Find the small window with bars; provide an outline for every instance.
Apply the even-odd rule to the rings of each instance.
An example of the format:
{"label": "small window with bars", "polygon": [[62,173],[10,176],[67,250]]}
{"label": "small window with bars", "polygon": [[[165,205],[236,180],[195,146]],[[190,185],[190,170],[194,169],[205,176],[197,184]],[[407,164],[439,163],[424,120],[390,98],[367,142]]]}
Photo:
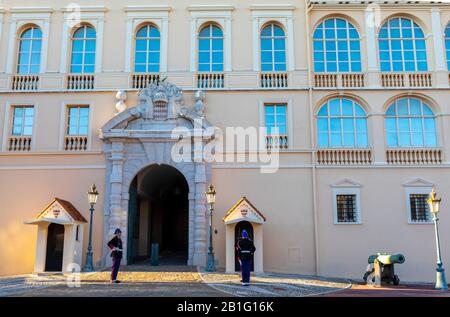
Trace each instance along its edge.
{"label": "small window with bars", "polygon": [[359,221],[356,203],[356,194],[346,194],[344,195],[336,195],[337,213],[337,223],[356,223]]}
{"label": "small window with bars", "polygon": [[33,134],[34,106],[13,106],[12,125],[12,130],[11,132],[12,136],[30,136]]}
{"label": "small window with bars", "polygon": [[428,194],[410,194],[410,216],[411,222],[418,223],[427,223],[431,221],[431,213],[430,215],[428,204],[427,205]]}

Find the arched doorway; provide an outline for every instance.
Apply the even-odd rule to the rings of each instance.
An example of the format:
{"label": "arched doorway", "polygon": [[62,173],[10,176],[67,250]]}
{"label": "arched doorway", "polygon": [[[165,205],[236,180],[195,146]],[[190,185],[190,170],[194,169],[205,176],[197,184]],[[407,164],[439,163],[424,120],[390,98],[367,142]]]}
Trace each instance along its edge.
{"label": "arched doorway", "polygon": [[184,175],[178,170],[171,166],[154,164],[140,171],[132,181],[129,192],[128,233],[128,263],[149,263],[152,244],[156,242],[159,246],[159,261],[161,265],[186,265],[188,260],[189,212],[189,203],[188,199],[189,187]]}
{"label": "arched doorway", "polygon": [[65,230],[64,226],[59,224],[51,223],[48,227],[47,241],[46,256],[45,271],[62,271],[63,258],[64,248],[64,234]]}
{"label": "arched doorway", "polygon": [[[236,224],[235,229],[235,245],[236,247],[238,241],[242,236],[242,231],[245,230],[247,231],[248,235],[251,240],[255,240],[254,239],[253,227],[251,223],[247,221],[241,221]],[[236,248],[235,251],[235,271],[240,271],[240,264],[238,260],[238,256]],[[254,271],[254,256],[252,255],[251,271]]]}

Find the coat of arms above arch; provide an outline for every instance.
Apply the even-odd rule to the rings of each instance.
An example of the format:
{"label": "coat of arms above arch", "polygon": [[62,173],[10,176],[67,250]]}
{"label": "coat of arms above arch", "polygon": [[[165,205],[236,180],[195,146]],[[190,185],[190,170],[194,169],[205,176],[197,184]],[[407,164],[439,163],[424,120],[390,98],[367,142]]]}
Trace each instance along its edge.
{"label": "coat of arms above arch", "polygon": [[205,99],[205,93],[199,89],[194,95],[195,104],[191,106],[186,104],[182,89],[171,83],[163,80],[151,84],[138,92],[138,103],[133,107],[123,109],[107,122],[100,130],[99,135],[101,139],[107,139],[111,137],[120,137],[120,131],[149,131],[153,130],[164,131],[170,131],[176,127],[181,126],[191,129],[195,127],[205,129],[212,126],[205,118],[204,111],[206,107],[204,103]]}

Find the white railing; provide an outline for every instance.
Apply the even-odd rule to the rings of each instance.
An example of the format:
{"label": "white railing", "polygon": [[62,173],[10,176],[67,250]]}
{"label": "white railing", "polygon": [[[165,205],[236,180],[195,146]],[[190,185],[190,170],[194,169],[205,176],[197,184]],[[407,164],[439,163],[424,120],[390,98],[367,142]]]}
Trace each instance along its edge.
{"label": "white railing", "polygon": [[10,136],[8,142],[8,151],[30,151],[31,149],[31,143],[32,139],[31,136]]}
{"label": "white railing", "polygon": [[372,163],[371,149],[319,149],[317,152],[317,164],[322,165],[366,165]]}
{"label": "white railing", "polygon": [[408,149],[403,149],[397,148],[395,149],[386,149],[386,155],[387,163],[395,165],[409,165],[414,164],[421,165],[442,164],[442,150],[438,148],[430,148]]}
{"label": "white railing", "polygon": [[265,139],[266,147],[268,149],[287,149],[288,147],[288,135],[267,135]]}
{"label": "white railing", "polygon": [[265,88],[287,88],[288,86],[288,74],[286,73],[282,73],[276,72],[278,73],[261,73],[260,76],[260,87]]}
{"label": "white railing", "polygon": [[87,136],[81,136],[67,135],[66,137],[65,135],[64,146],[64,150],[69,151],[83,151],[87,150],[87,146],[88,140]]}
{"label": "white railing", "polygon": [[432,87],[432,73],[381,73],[381,83],[382,87],[389,88],[415,88]]}
{"label": "white railing", "polygon": [[71,74],[67,76],[67,89],[72,90],[90,90],[94,89],[94,83],[95,79],[94,75],[90,74]]}
{"label": "white railing", "polygon": [[224,74],[222,73],[198,73],[197,76],[197,88],[204,89],[215,89],[224,88]]}
{"label": "white railing", "polygon": [[147,87],[152,84],[156,84],[160,79],[160,75],[157,73],[135,73],[137,74],[133,74],[131,79],[132,81],[132,88],[137,89],[142,89]]}
{"label": "white railing", "polygon": [[349,88],[360,88],[365,87],[365,77],[363,73],[349,73],[345,74],[340,74],[342,87]]}
{"label": "white railing", "polygon": [[314,86],[318,88],[338,87],[337,86],[337,74],[325,73],[323,74],[314,74]]}
{"label": "white railing", "polygon": [[360,88],[365,87],[365,75],[362,73],[315,73],[314,76],[314,86],[317,88]]}
{"label": "white railing", "polygon": [[37,75],[14,75],[12,79],[12,90],[26,91],[33,90],[38,90],[39,86],[39,76]]}

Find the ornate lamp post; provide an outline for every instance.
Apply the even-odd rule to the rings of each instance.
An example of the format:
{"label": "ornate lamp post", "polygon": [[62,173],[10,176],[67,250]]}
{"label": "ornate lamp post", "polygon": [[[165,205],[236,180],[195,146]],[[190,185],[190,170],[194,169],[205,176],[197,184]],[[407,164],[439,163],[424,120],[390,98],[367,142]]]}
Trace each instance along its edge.
{"label": "ornate lamp post", "polygon": [[440,243],[439,238],[438,223],[439,217],[438,219],[438,214],[440,210],[440,205],[441,199],[436,198],[436,193],[433,187],[432,191],[429,195],[427,202],[429,206],[429,209],[432,214],[435,227],[435,238],[436,242],[437,254],[436,283],[435,288],[441,290],[448,290],[448,287],[445,276],[445,272],[441,258]]}
{"label": "ornate lamp post", "polygon": [[215,197],[216,193],[212,184],[210,184],[208,188],[208,190],[205,194],[206,196],[207,204],[209,205],[210,217],[209,239],[209,245],[207,261],[207,266],[206,271],[211,272],[217,271],[216,270],[214,260],[213,246],[212,239],[212,222],[213,208],[215,201]]}
{"label": "ornate lamp post", "polygon": [[94,205],[96,204],[97,200],[99,194],[96,188],[95,184],[93,184],[90,188],[88,192],[88,201],[90,205],[90,225],[89,238],[89,242],[86,256],[86,260],[85,271],[90,272],[94,271],[93,262],[92,240],[92,225],[93,219]]}

